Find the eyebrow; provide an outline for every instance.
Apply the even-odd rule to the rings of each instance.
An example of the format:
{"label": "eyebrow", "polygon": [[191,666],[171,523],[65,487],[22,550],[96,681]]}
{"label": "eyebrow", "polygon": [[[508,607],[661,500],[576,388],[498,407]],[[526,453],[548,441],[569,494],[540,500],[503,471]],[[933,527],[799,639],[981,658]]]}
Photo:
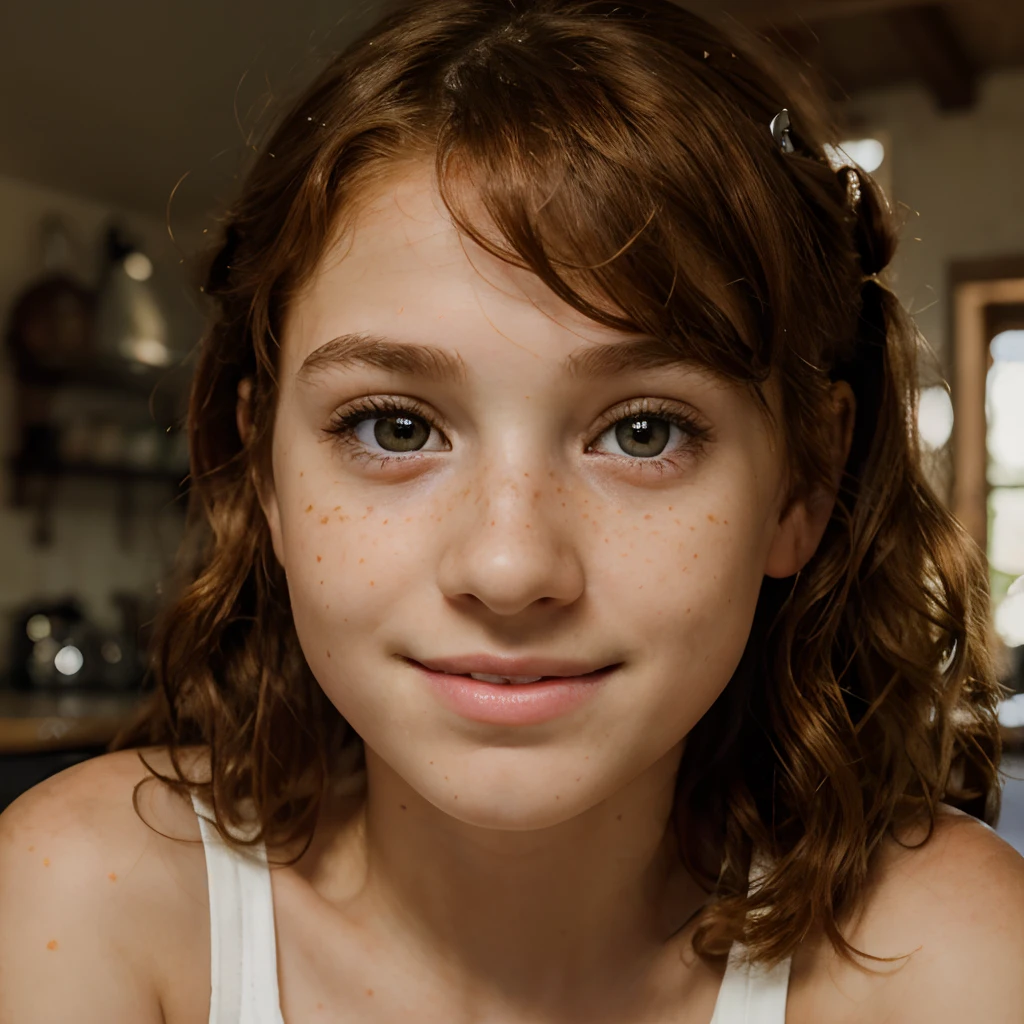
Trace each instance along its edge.
{"label": "eyebrow", "polygon": [[[400,375],[422,377],[438,383],[463,383],[467,376],[465,363],[458,354],[433,346],[400,342],[372,332],[343,334],[319,347],[306,358],[297,373],[299,379],[309,380],[329,369],[344,369],[356,366],[367,366]],[[627,372],[656,369],[672,366],[697,366],[696,361],[668,345],[664,340],[652,337],[643,337],[629,341],[584,346],[570,354],[563,365],[566,373],[575,379],[592,380],[616,376]]]}

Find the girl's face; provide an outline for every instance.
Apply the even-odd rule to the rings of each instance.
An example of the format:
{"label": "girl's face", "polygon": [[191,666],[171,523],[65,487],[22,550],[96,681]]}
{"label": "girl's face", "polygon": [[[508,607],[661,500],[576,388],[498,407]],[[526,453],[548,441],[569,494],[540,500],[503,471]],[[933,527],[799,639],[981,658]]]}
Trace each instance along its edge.
{"label": "girl's face", "polygon": [[[286,571],[297,634],[318,683],[378,759],[428,802],[466,823],[516,831],[552,825],[593,807],[661,759],[679,754],[686,735],[725,687],[745,648],[763,576],[794,574],[814,549],[828,516],[796,506],[783,517],[784,458],[753,398],[695,366],[622,367],[600,374],[595,359],[634,339],[586,321],[526,272],[507,266],[456,233],[426,172],[395,180],[362,206],[356,226],[328,251],[315,277],[294,301],[284,328],[271,480],[263,499],[277,557]],[[542,722],[481,722],[450,709],[418,664],[474,654],[571,659],[587,670],[616,665],[584,702]],[[355,333],[374,335],[397,347],[385,366],[343,358]]]}

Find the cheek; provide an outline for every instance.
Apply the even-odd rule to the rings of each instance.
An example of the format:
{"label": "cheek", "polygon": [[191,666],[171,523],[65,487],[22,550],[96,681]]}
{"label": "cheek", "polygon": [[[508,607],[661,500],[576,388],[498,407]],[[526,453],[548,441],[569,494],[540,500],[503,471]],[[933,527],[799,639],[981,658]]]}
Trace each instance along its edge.
{"label": "cheek", "polygon": [[421,532],[430,530],[431,523],[423,517],[395,515],[366,504],[356,506],[325,495],[324,489],[319,489],[319,501],[312,497],[312,487],[307,495],[299,489],[287,509],[282,508],[282,534],[291,608],[298,636],[310,667],[321,682],[339,673],[343,661],[350,663],[360,650],[361,642],[374,636],[409,603],[409,592],[426,544]]}
{"label": "cheek", "polygon": [[731,678],[746,646],[762,582],[767,528],[751,495],[737,495],[730,500],[713,496],[701,497],[644,514],[626,523],[611,527],[598,542],[603,549],[601,594],[594,597],[607,612],[611,634],[628,638],[652,666],[662,694],[651,709],[685,732],[707,709]]}
{"label": "cheek", "polygon": [[734,495],[730,500],[710,494],[656,508],[639,516],[634,512],[626,517],[616,508],[599,509],[592,522],[591,546],[596,549],[596,568],[608,587],[631,595],[622,607],[641,608],[646,616],[679,618],[679,611],[697,613],[694,601],[705,607],[733,604],[743,593],[759,591],[766,551],[767,525],[757,514],[757,503],[748,495]]}

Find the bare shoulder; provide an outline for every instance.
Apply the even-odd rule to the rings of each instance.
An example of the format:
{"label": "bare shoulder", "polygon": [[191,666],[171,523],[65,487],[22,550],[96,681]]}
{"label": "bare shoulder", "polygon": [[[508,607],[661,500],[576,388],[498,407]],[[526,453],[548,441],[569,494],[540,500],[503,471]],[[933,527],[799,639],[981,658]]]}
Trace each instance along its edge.
{"label": "bare shoulder", "polygon": [[[157,779],[136,786],[150,774],[134,749],[100,756],[62,771],[22,794],[0,816],[0,1001],[0,1019],[25,1023],[70,1019],[86,1022],[106,1020],[164,1021],[160,995],[164,956],[181,928],[207,914],[204,856],[194,812]],[[172,774],[166,752],[152,747],[141,753],[159,772]],[[193,766],[201,754],[189,751],[187,763]]]}
{"label": "bare shoulder", "polygon": [[885,963],[858,957],[856,966],[840,959],[825,941],[794,958],[790,997],[795,1021],[829,1019],[837,1022],[899,1021],[903,1024],[951,1024],[969,1020],[1022,1024],[1024,1016],[1024,858],[988,826],[954,808],[943,806],[929,838],[923,826],[887,843],[877,859],[869,892],[856,917],[842,931],[854,948],[878,958],[897,958]]}

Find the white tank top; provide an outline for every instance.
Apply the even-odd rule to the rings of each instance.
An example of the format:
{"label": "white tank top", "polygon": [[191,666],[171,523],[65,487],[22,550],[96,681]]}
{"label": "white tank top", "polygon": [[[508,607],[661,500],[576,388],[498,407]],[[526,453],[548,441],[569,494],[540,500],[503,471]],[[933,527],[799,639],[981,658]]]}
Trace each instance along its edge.
{"label": "white tank top", "polygon": [[[211,951],[211,994],[209,1024],[284,1024],[278,986],[276,941],[271,882],[264,843],[244,850],[226,844],[206,818],[213,818],[212,810],[194,793],[191,800],[198,816],[206,860],[210,903]],[[772,970],[740,964],[737,946],[731,951],[710,1024],[784,1024],[790,967],[788,959]],[[756,867],[751,868],[751,883],[756,883]]]}

